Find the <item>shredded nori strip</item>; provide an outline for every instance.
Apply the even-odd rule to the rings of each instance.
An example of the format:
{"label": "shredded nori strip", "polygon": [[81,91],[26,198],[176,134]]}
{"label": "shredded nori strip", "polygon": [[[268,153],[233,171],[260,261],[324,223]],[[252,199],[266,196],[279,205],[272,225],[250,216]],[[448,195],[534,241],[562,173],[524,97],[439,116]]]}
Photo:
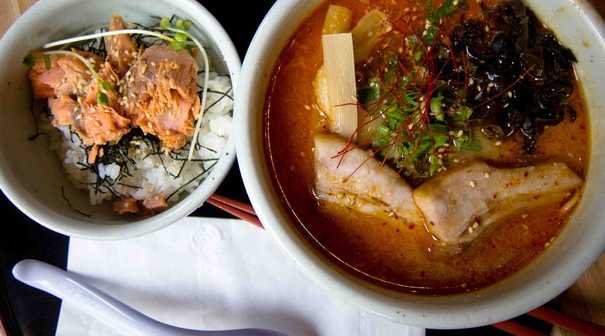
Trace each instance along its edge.
{"label": "shredded nori strip", "polygon": [[211,171],[217,163],[217,161],[210,166],[211,167],[205,168],[203,164],[202,165],[202,169],[203,169],[202,173],[201,173],[190,180],[166,197],[167,202],[169,200],[176,195],[183,191],[184,188],[193,183],[197,180],[203,177],[203,176]]}
{"label": "shredded nori strip", "polygon": [[81,215],[89,218],[93,216],[90,214],[85,213],[77,209],[73,206],[71,202],[67,197],[65,193],[64,187],[62,184],[60,188],[61,189],[61,193],[62,197],[65,201],[68,206],[75,212]]}

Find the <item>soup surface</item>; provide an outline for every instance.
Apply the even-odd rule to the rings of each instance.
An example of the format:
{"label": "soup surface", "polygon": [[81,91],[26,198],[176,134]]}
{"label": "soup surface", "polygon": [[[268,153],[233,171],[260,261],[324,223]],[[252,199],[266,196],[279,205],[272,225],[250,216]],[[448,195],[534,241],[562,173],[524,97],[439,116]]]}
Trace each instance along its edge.
{"label": "soup surface", "polygon": [[[283,51],[276,64],[267,95],[264,122],[266,153],[275,184],[282,196],[284,204],[302,231],[323,253],[344,269],[377,284],[407,292],[432,295],[449,294],[475,290],[488,286],[513,274],[542,253],[556,238],[566,223],[580,195],[579,190],[556,202],[539,204],[510,214],[472,240],[455,244],[447,243],[435,237],[426,222],[415,222],[396,216],[371,214],[349,206],[323,200],[316,193],[315,134],[329,132],[329,122],[318,101],[314,84],[318,71],[324,64],[322,37],[329,6],[336,5],[349,9],[352,14],[352,27],[371,10],[377,9],[384,13],[392,26],[363,62],[356,62],[356,78],[360,104],[367,110],[373,109],[361,96],[363,88],[371,87],[369,78],[384,70],[380,59],[409,48],[407,37],[418,36],[421,40],[431,12],[425,0],[331,0],[320,5],[302,24]],[[565,98],[566,111],[554,123],[545,122],[533,132],[520,121],[518,129],[506,130],[504,135],[490,133],[488,125],[497,124],[484,108],[516,89],[523,94],[524,87],[516,87],[517,83],[536,68],[530,65],[512,82],[494,90],[493,98],[469,104],[475,110],[463,129],[448,133],[468,134],[480,148],[453,153],[446,159],[438,154],[450,151],[436,149],[435,154],[422,153],[431,166],[427,168],[421,159],[410,164],[404,154],[395,160],[376,146],[376,139],[370,144],[365,144],[357,137],[358,146],[367,151],[385,165],[397,171],[405,181],[415,188],[457,167],[462,167],[479,159],[499,168],[522,167],[548,162],[562,162],[580,177],[584,179],[588,157],[588,121],[581,88],[574,76],[571,90]],[[497,0],[471,1],[466,2],[438,23],[442,42],[455,34],[455,29],[472,20],[489,20],[491,12],[504,1]],[[431,120],[440,118],[434,110],[427,108]],[[434,1],[434,9],[442,8],[444,1]],[[471,54],[468,49],[458,58],[464,60]],[[441,164],[433,168],[432,161],[437,156]],[[403,66],[399,77],[412,70]],[[463,78],[467,90],[472,79]],[[428,58],[429,48],[423,56],[411,58]],[[385,86],[386,77],[381,77],[381,85]]]}

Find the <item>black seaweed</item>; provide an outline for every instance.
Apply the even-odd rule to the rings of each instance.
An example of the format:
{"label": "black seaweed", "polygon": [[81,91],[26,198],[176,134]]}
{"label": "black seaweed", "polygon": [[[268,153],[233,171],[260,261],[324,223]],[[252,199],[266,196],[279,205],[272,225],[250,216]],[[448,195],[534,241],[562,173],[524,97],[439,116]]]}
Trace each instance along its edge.
{"label": "black seaweed", "polygon": [[456,26],[451,35],[452,46],[456,54],[467,62],[471,77],[467,100],[474,110],[473,121],[484,124],[491,135],[497,137],[508,137],[518,133],[524,135],[526,152],[533,152],[538,139],[545,126],[558,125],[568,114],[571,120],[575,120],[575,111],[568,105],[568,101],[574,90],[575,75],[573,65],[577,60],[571,50],[561,45],[553,33],[541,24],[533,12],[519,0],[512,0],[486,11],[485,19],[468,21]]}

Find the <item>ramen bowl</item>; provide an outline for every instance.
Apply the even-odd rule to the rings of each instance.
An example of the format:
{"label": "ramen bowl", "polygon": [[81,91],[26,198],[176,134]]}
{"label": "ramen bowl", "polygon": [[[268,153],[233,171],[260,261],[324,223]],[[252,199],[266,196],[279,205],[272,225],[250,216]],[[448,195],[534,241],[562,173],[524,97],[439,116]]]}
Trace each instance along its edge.
{"label": "ramen bowl", "polygon": [[367,309],[379,315],[405,324],[436,329],[465,328],[487,325],[512,318],[544,304],[566,290],[594,261],[603,251],[605,244],[605,227],[601,202],[605,193],[604,175],[605,163],[600,145],[605,139],[600,126],[605,121],[602,112],[605,102],[605,97],[599,92],[605,83],[600,71],[605,65],[605,27],[601,18],[591,6],[581,0],[526,1],[527,5],[553,30],[563,45],[572,49],[578,59],[576,71],[583,86],[592,130],[590,150],[591,154],[584,195],[570,221],[548,249],[524,268],[507,278],[481,290],[453,295],[420,296],[389,289],[364,281],[340,268],[317,249],[305,236],[286,208],[272,178],[265,147],[263,130],[265,100],[272,74],[280,53],[303,22],[322,1],[278,0],[257,31],[244,62],[236,105],[237,149],[242,176],[252,203],[260,219],[273,237],[311,279],[329,293]]}

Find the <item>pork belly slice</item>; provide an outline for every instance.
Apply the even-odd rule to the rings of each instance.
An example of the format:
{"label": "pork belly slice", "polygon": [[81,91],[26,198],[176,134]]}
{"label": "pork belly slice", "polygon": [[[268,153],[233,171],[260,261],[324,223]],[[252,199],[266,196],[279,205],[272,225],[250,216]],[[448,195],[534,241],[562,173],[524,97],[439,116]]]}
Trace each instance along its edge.
{"label": "pork belly slice", "polygon": [[492,224],[505,217],[540,206],[562,201],[582,185],[583,180],[563,163],[548,163],[530,167],[510,169],[498,169],[481,162],[477,162],[441,175],[425,183],[414,191],[413,198],[428,222],[427,227],[439,240],[448,243],[459,243],[471,241]]}
{"label": "pork belly slice", "polygon": [[[356,147],[347,147],[346,141],[339,137],[332,135],[319,134],[314,137],[315,149],[315,169],[316,173],[315,190],[318,198],[323,201],[330,202],[368,214],[394,216],[410,223],[416,223],[423,222],[423,218],[413,200],[411,188],[399,174],[381,162],[373,158],[368,152]],[[338,156],[339,152],[346,148],[350,149],[345,155]]]}

